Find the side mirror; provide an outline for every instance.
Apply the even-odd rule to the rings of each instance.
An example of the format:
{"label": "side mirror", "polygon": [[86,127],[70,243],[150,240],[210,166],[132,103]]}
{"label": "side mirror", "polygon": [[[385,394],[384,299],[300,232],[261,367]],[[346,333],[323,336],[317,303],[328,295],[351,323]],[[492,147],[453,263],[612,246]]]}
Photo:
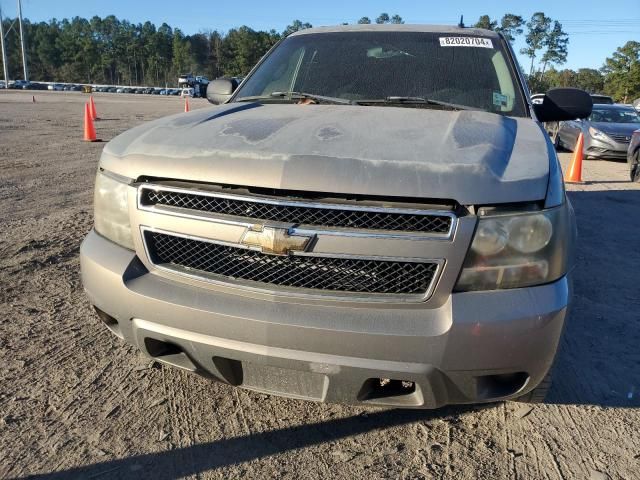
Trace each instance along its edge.
{"label": "side mirror", "polygon": [[540,122],[547,122],[573,120],[587,118],[591,113],[593,105],[591,96],[586,92],[582,90],[573,88],[555,88],[548,91],[545,95],[542,103],[533,105],[534,110],[537,118]]}
{"label": "side mirror", "polygon": [[229,100],[238,85],[237,81],[234,79],[221,78],[209,83],[206,94],[209,102],[216,105],[222,104]]}

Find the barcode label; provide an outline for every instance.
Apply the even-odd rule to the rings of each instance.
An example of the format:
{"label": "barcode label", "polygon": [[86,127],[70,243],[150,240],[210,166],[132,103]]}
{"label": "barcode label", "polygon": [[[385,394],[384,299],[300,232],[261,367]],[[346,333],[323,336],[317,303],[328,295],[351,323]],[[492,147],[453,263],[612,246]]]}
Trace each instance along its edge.
{"label": "barcode label", "polygon": [[472,47],[489,48],[493,48],[493,45],[491,39],[479,37],[440,37],[439,39],[441,47]]}

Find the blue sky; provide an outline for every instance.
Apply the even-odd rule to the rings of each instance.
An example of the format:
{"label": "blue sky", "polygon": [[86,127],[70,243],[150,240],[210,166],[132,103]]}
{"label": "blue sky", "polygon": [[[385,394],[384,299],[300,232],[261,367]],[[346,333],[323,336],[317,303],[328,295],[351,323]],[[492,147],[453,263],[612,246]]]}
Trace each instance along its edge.
{"label": "blue sky", "polygon": [[[494,18],[509,12],[528,18],[536,11],[542,11],[547,15],[562,22],[565,30],[570,34],[569,54],[565,68],[589,67],[599,68],[615,49],[629,40],[640,41],[640,0],[612,0],[608,1],[580,0],[540,0],[533,2],[511,2],[491,0],[478,1],[460,0],[453,2],[406,1],[402,0],[386,1],[348,2],[344,0],[326,0],[307,5],[299,1],[282,1],[272,2],[253,0],[227,2],[219,0],[170,1],[166,0],[23,0],[23,16],[33,21],[48,20],[52,18],[104,16],[112,14],[136,23],[148,20],[158,25],[164,22],[188,34],[207,29],[227,30],[243,24],[255,29],[275,29],[281,32],[294,18],[309,22],[316,26],[338,24],[344,22],[354,23],[364,15],[373,19],[381,12],[401,15],[406,23],[456,24],[463,13],[467,24],[475,22],[480,15],[487,14]],[[14,16],[16,12],[16,0],[0,0],[4,16]],[[527,70],[528,62],[520,55],[520,61]],[[522,45],[521,40],[515,44],[518,51]]]}

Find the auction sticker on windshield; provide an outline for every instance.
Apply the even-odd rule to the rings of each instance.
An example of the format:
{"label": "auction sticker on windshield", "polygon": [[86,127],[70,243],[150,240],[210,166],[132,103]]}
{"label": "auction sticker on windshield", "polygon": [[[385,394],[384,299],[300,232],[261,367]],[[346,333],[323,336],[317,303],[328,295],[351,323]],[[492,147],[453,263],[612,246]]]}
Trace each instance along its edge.
{"label": "auction sticker on windshield", "polygon": [[441,47],[474,47],[489,48],[493,48],[493,45],[491,39],[479,37],[440,37],[439,39]]}

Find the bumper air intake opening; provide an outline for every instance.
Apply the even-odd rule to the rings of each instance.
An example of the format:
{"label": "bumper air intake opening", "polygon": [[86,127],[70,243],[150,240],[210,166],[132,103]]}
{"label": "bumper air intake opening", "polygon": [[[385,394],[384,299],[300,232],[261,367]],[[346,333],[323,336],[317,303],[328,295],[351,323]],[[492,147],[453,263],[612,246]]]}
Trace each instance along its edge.
{"label": "bumper air intake opening", "polygon": [[241,361],[215,356],[212,360],[217,371],[216,377],[225,382],[233,386],[240,386],[243,382],[243,370]]}
{"label": "bumper air intake opening", "polygon": [[423,402],[423,398],[422,393],[419,387],[414,381],[383,378],[371,378],[366,380],[358,395],[358,401],[384,405],[411,406],[420,406]]}
{"label": "bumper air intake opening", "polygon": [[477,386],[477,397],[484,400],[509,396],[514,394],[521,390],[527,383],[529,379],[529,375],[525,372],[517,372],[515,373],[481,376],[476,378]]}
{"label": "bumper air intake opening", "polygon": [[144,345],[148,354],[156,360],[173,366],[191,371],[196,371],[197,367],[180,346],[173,343],[168,342],[148,337],[144,338]]}
{"label": "bumper air intake opening", "polygon": [[119,325],[118,321],[114,318],[98,308],[94,306],[96,313],[99,318],[108,329],[115,335],[121,339],[124,338]]}

